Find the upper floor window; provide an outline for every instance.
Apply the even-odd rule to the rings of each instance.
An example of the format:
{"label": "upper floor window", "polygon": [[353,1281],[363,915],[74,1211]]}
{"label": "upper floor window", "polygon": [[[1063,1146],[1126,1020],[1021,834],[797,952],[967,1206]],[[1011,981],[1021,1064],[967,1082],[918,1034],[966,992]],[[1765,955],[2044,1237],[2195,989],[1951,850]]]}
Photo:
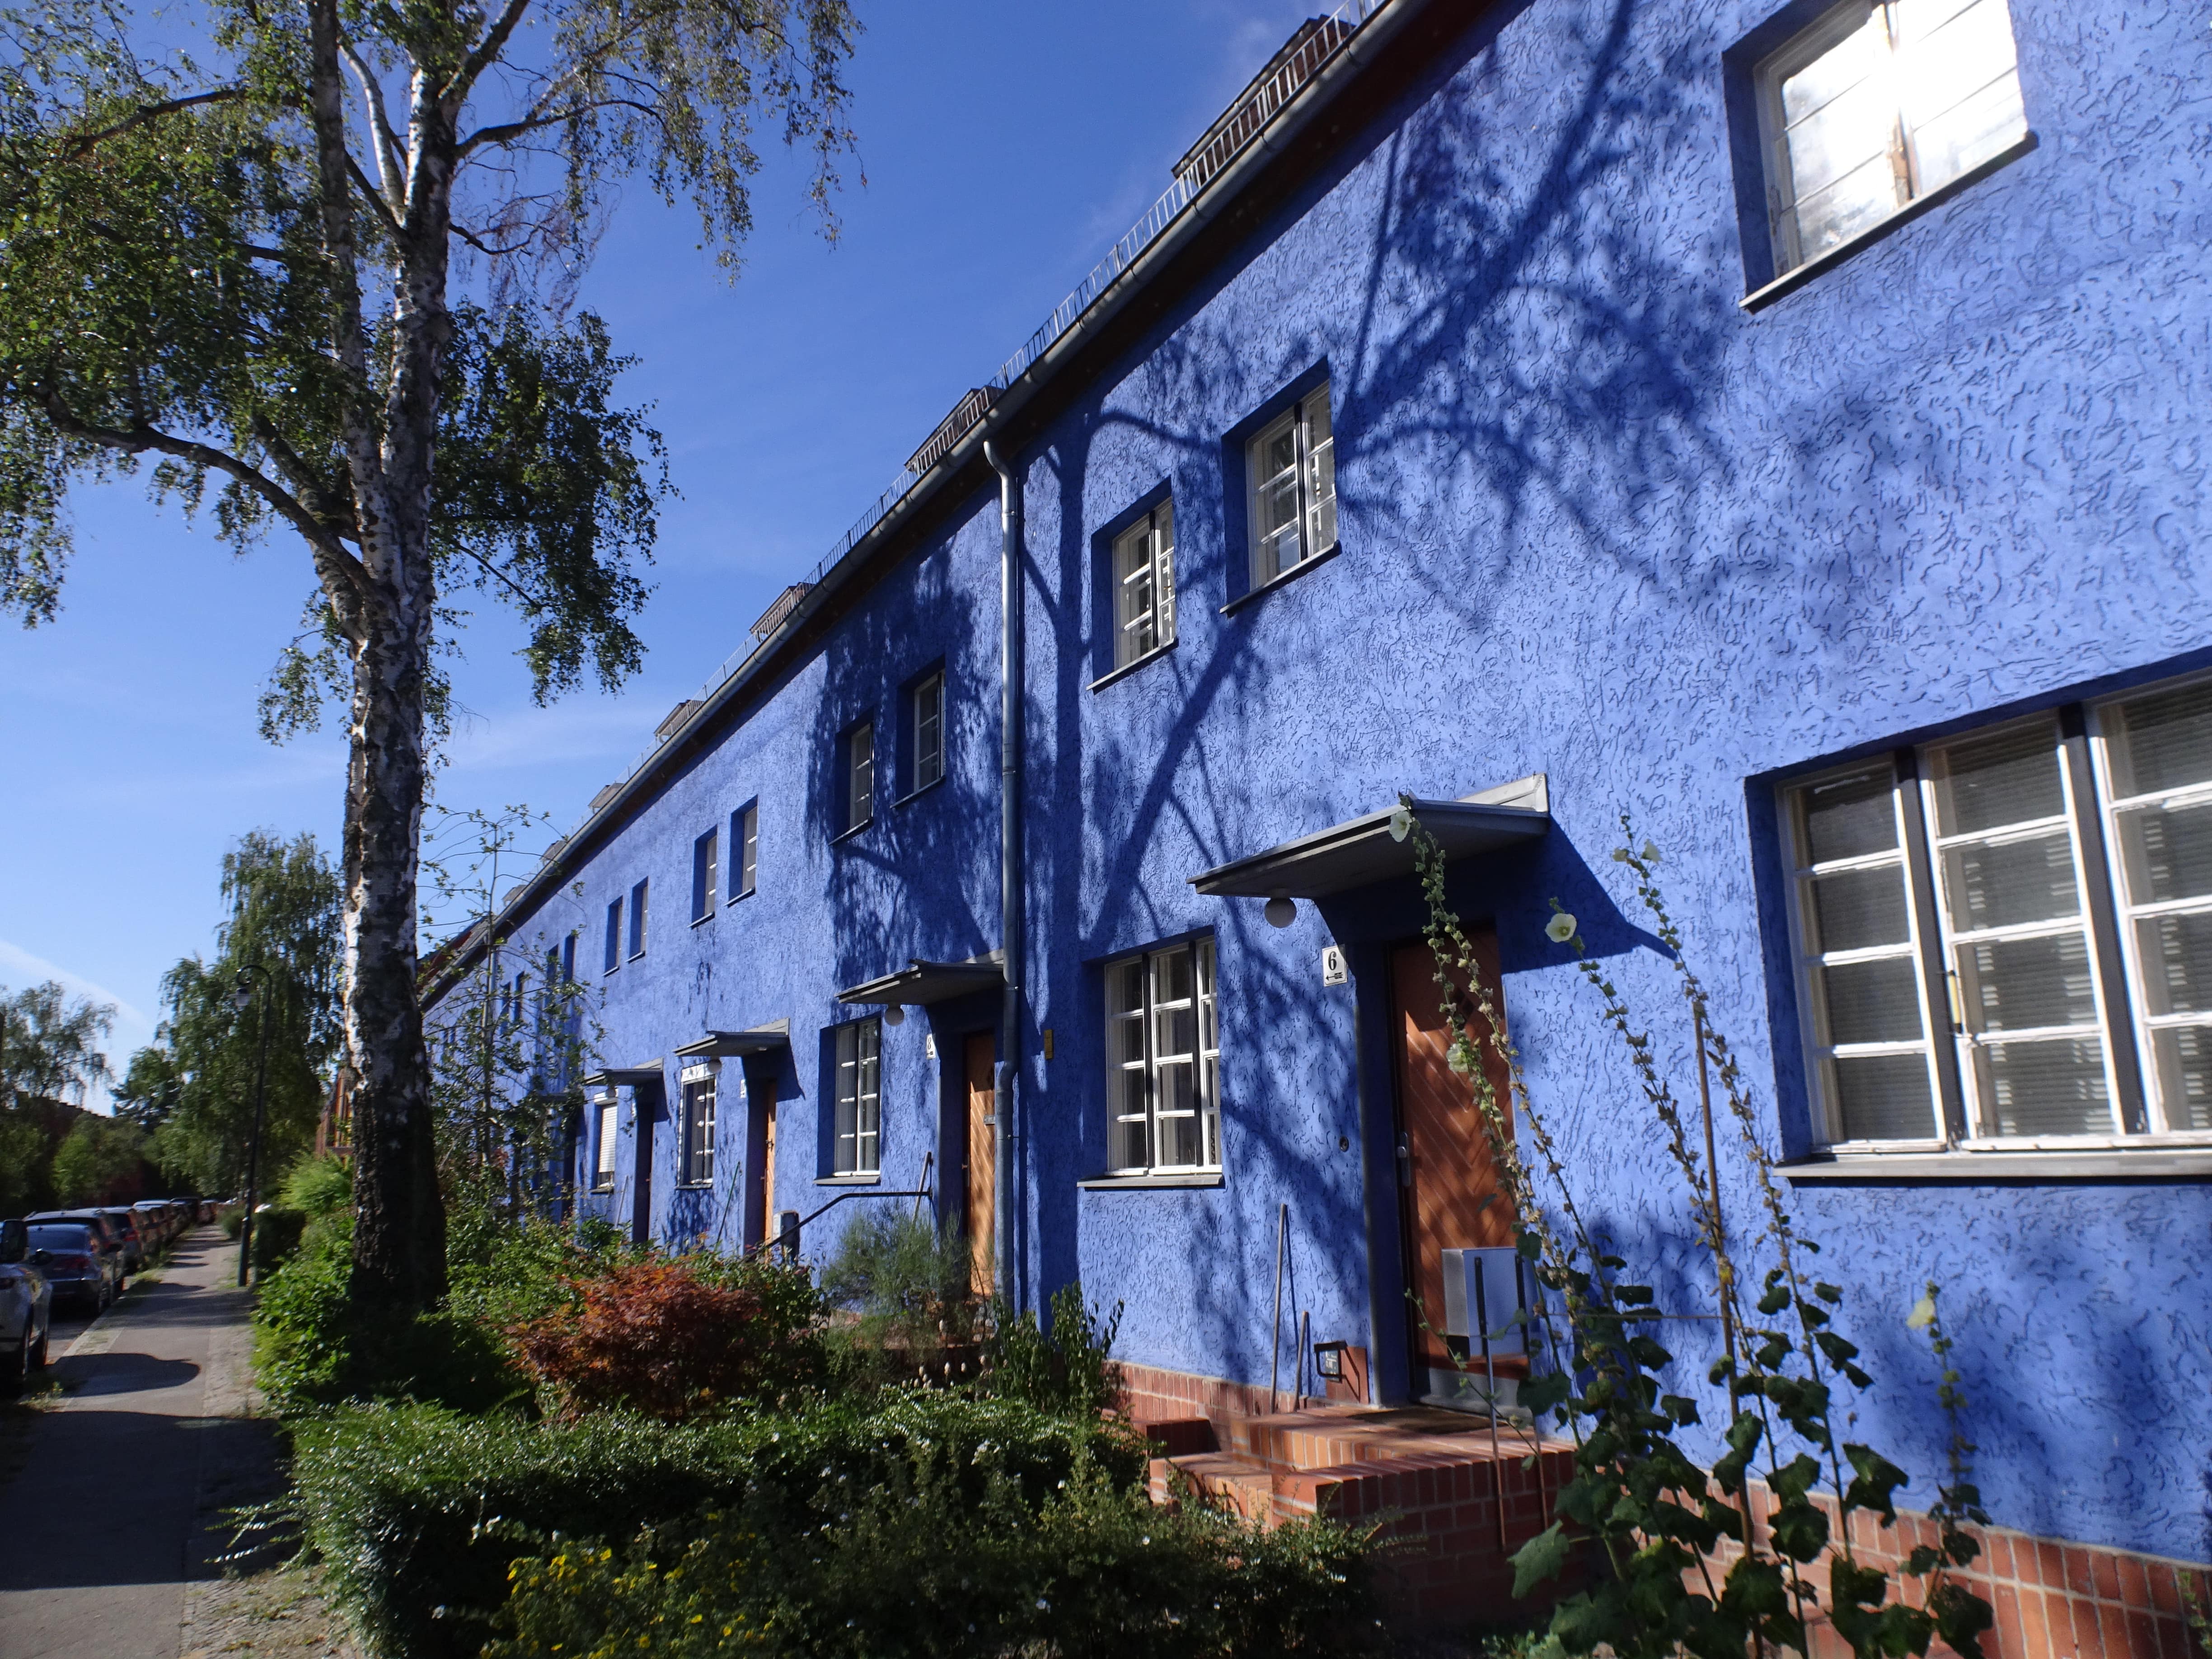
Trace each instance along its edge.
{"label": "upper floor window", "polygon": [[1139,1174],[1221,1166],[1214,943],[1208,939],[1120,959],[1107,965],[1109,1160],[1113,1174]]}
{"label": "upper floor window", "polygon": [[911,718],[912,790],[919,793],[942,780],[945,771],[945,680],[942,671],[927,676],[913,688],[911,694]]}
{"label": "upper floor window", "polygon": [[852,728],[842,740],[842,780],[845,812],[840,833],[848,833],[869,823],[873,817],[875,761],[872,722],[865,722]]}
{"label": "upper floor window", "polygon": [[2007,0],[1846,0],[1762,63],[1757,74],[1776,276],[1814,258],[1996,155],[2027,135]]}
{"label": "upper floor window", "polygon": [[647,907],[648,880],[641,880],[634,884],[629,895],[629,956],[634,959],[644,954],[647,939]]}
{"label": "upper floor window", "polygon": [[732,901],[748,896],[756,891],[758,830],[758,809],[757,802],[740,809],[732,816],[731,832],[733,856],[731,866],[730,895]]}
{"label": "upper floor window", "polygon": [[623,899],[617,898],[609,902],[606,909],[604,948],[604,971],[610,974],[620,966],[623,903]]}
{"label": "upper floor window", "polygon": [[563,939],[560,946],[560,979],[564,984],[574,981],[577,939],[577,931],[572,929]]}
{"label": "upper floor window", "polygon": [[695,923],[709,918],[714,914],[718,896],[719,831],[711,830],[695,841],[692,879],[692,919]]}
{"label": "upper floor window", "polygon": [[681,1085],[682,1142],[680,1179],[684,1185],[708,1185],[713,1182],[714,1168],[717,1078],[712,1067],[700,1067],[696,1073],[688,1073]]}
{"label": "upper floor window", "polygon": [[880,1170],[880,1020],[872,1018],[838,1027],[836,1034],[836,1074],[832,1171],[837,1175],[875,1175]]}
{"label": "upper floor window", "polygon": [[1257,586],[1333,547],[1337,540],[1334,461],[1328,386],[1325,382],[1293,404],[1249,441],[1246,454],[1253,586]]}
{"label": "upper floor window", "polygon": [[1833,1143],[2039,1144],[2212,1133],[2212,681],[2199,680],[2088,708],[2074,706],[1831,774],[1787,791],[1801,994],[1823,1139]]}
{"label": "upper floor window", "polygon": [[1115,666],[1122,667],[1175,641],[1175,593],[1173,510],[1171,501],[1163,501],[1115,538],[1113,544],[1116,623]]}

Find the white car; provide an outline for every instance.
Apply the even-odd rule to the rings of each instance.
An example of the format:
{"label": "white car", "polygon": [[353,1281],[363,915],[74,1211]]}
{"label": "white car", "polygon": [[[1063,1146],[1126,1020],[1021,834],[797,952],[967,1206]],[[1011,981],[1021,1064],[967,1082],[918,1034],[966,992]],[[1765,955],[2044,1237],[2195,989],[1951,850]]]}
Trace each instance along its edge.
{"label": "white car", "polygon": [[0,1389],[20,1394],[49,1362],[51,1289],[44,1274],[28,1261],[27,1223],[20,1219],[0,1221]]}

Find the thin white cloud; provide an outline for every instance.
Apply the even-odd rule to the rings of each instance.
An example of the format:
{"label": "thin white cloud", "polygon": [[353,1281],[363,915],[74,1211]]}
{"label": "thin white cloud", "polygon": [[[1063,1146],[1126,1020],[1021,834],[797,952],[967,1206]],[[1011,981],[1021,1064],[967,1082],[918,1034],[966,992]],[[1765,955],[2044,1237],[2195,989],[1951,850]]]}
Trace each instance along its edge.
{"label": "thin white cloud", "polygon": [[[103,1046],[118,1081],[132,1052],[154,1040],[154,1022],[141,1010],[101,985],[7,940],[0,939],[0,985],[16,991],[49,981],[58,981],[68,993],[115,1007],[115,1025]],[[88,1102],[95,1109],[112,1110],[112,1097],[103,1091],[96,1092]]]}
{"label": "thin white cloud", "polygon": [[527,706],[492,714],[471,714],[459,719],[446,751],[448,765],[456,772],[512,769],[612,755],[628,757],[651,740],[654,720],[667,712],[641,693],[635,696],[592,703],[558,703],[545,708]]}

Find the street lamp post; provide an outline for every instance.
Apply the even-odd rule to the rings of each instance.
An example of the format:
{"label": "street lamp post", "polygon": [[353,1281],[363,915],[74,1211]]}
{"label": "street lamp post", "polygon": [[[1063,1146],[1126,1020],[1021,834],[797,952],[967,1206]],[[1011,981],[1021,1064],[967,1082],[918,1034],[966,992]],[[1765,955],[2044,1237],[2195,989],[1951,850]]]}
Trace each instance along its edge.
{"label": "street lamp post", "polygon": [[262,993],[258,1018],[258,1045],[253,1125],[250,1143],[245,1212],[240,1223],[238,1285],[244,1288],[249,1282],[255,1212],[258,1202],[258,1160],[264,1123],[267,1049],[269,1037],[265,974],[257,965],[250,963],[242,968],[231,996],[234,1008],[242,1014],[255,1000],[257,987]]}

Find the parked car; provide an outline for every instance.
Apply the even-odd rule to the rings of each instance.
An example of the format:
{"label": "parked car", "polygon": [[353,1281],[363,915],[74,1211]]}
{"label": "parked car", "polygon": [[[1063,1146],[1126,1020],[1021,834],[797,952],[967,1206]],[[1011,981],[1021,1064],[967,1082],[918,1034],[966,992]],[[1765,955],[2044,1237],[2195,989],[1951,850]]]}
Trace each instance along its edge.
{"label": "parked car", "polygon": [[131,1207],[138,1218],[141,1236],[147,1240],[149,1251],[165,1249],[173,1237],[177,1229],[174,1208],[169,1200],[142,1200]]}
{"label": "parked car", "polygon": [[114,1218],[103,1208],[82,1208],[33,1212],[27,1219],[33,1225],[47,1221],[82,1221],[94,1225],[113,1256],[114,1293],[118,1294],[126,1287],[129,1272],[121,1231]]}
{"label": "parked car", "polygon": [[0,1390],[20,1394],[48,1363],[52,1287],[41,1268],[31,1261],[27,1223],[19,1219],[0,1221]]}
{"label": "parked car", "polygon": [[135,1273],[143,1271],[156,1246],[141,1229],[136,1212],[127,1206],[100,1206],[99,1213],[107,1218],[123,1248],[125,1273]]}
{"label": "parked car", "polygon": [[56,1217],[33,1216],[27,1226],[27,1261],[47,1279],[53,1299],[68,1297],[97,1313],[112,1304],[125,1282],[121,1245],[105,1231],[97,1215],[82,1213]]}

